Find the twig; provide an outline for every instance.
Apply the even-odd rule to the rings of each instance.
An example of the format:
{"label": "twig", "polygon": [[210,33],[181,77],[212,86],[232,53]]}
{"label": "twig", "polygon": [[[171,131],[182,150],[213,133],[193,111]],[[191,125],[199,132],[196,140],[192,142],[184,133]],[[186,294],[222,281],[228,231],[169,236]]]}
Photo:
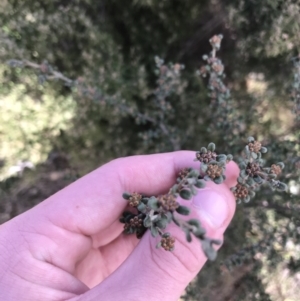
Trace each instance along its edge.
{"label": "twig", "polygon": [[[46,61],[41,64],[39,64],[26,60],[17,60],[13,59],[8,61],[8,64],[13,67],[28,67],[35,70],[38,70],[45,79],[50,80],[60,80],[64,82],[69,86],[77,86],[81,92],[90,93],[90,90],[97,90],[97,87],[87,89],[80,81],[69,78],[60,72],[56,70],[50,65]],[[117,106],[121,111],[125,112],[133,117],[136,117],[141,120],[146,121],[158,126],[163,134],[170,142],[172,146],[173,150],[178,150],[181,148],[180,144],[177,140],[172,137],[168,128],[164,122],[164,116],[160,116],[160,121],[158,121],[154,118],[140,112],[135,111],[123,103],[119,102],[112,97],[105,97],[101,95],[101,98],[108,104],[112,106]],[[95,95],[91,95],[91,97],[95,97]]]}

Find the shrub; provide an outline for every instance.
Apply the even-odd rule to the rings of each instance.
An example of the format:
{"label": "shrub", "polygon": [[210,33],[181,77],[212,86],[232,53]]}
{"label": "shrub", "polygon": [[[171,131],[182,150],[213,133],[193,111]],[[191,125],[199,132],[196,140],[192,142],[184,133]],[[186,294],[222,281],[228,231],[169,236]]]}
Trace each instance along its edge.
{"label": "shrub", "polygon": [[[187,290],[184,299],[189,300],[201,299],[216,300],[276,300],[278,293],[271,285],[277,283],[282,270],[287,268],[291,276],[299,270],[299,256],[297,250],[299,243],[299,141],[299,63],[297,57],[293,60],[294,72],[289,62],[297,51],[299,12],[293,1],[257,1],[251,2],[229,1],[224,4],[205,1],[199,6],[199,1],[186,1],[171,5],[168,1],[126,1],[126,5],[111,1],[94,4],[87,1],[77,1],[71,6],[61,1],[54,3],[24,1],[22,9],[17,1],[3,4],[1,14],[1,58],[17,68],[11,69],[4,68],[1,95],[9,95],[22,85],[22,94],[18,100],[31,115],[31,107],[24,102],[23,95],[41,103],[44,109],[49,107],[42,95],[51,96],[52,102],[49,108],[61,106],[72,112],[71,118],[51,132],[38,127],[31,139],[34,146],[47,138],[47,146],[39,153],[42,163],[50,149],[65,154],[71,168],[82,175],[111,158],[134,154],[189,149],[197,149],[213,140],[221,152],[234,154],[235,160],[239,161],[248,136],[252,135],[269,150],[264,157],[265,164],[276,173],[277,167],[272,163],[285,162],[285,167],[278,179],[288,184],[288,193],[273,192],[267,187],[260,190],[251,202],[242,203],[225,237],[225,242],[216,263],[208,265]],[[209,50],[208,40],[217,30],[225,33],[220,53],[215,51],[201,59]],[[27,174],[9,186],[2,184],[8,197],[14,194],[26,179],[31,186],[38,177],[40,168],[29,182]],[[14,152],[22,155],[21,159],[33,159],[33,149],[27,143],[25,152],[22,146]],[[291,277],[279,286],[284,295],[293,297],[294,290],[284,291],[294,283]],[[156,69],[153,73],[153,57],[158,54],[174,64],[165,63],[159,56],[155,58]],[[219,276],[220,264],[225,274],[230,267],[232,276]],[[14,158],[1,154],[5,162],[12,162]],[[22,206],[21,198],[17,197],[13,203]],[[218,36],[213,42],[218,46]],[[235,190],[236,194],[242,196],[242,192]],[[225,69],[228,76],[223,78]],[[35,74],[39,81],[36,85]]]}

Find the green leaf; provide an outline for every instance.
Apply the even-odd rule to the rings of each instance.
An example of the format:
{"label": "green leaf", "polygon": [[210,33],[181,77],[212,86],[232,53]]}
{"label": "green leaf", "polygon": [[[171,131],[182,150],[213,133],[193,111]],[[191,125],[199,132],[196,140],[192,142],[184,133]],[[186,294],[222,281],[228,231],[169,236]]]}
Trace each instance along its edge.
{"label": "green leaf", "polygon": [[268,151],[266,147],[261,147],[260,152],[263,153],[267,153],[267,151]]}
{"label": "green leaf", "polygon": [[142,197],[141,202],[147,205],[149,198],[143,198]]}
{"label": "green leaf", "polygon": [[288,190],[288,186],[284,183],[283,182],[279,182],[276,187],[277,190],[280,191],[287,191]]}
{"label": "green leaf", "polygon": [[212,179],[207,175],[205,175],[204,178],[205,181],[211,181]]}
{"label": "green leaf", "polygon": [[210,142],[207,148],[208,150],[214,152],[216,147],[214,143],[211,142],[211,144]]}
{"label": "green leaf", "polygon": [[125,230],[124,231],[125,234],[133,234],[135,231],[136,230],[132,227],[129,228]]}
{"label": "green leaf", "polygon": [[237,178],[237,182],[240,184],[243,184],[244,183],[244,179],[240,176]]}
{"label": "green leaf", "polygon": [[230,154],[227,155],[227,160],[229,161],[233,160],[233,156]]}
{"label": "green leaf", "polygon": [[207,164],[201,163],[200,170],[205,173],[207,171],[208,167],[208,165]]}
{"label": "green leaf", "polygon": [[258,155],[256,153],[252,152],[251,151],[251,155],[253,159],[257,159],[258,157]]}
{"label": "green leaf", "polygon": [[146,228],[138,228],[136,232],[136,237],[139,239],[141,239],[144,234],[147,230]]}
{"label": "green leaf", "polygon": [[240,177],[243,178],[243,179],[248,177],[248,175],[247,175],[245,170],[243,168],[240,172]]}
{"label": "green leaf", "polygon": [[241,162],[239,165],[239,167],[242,171],[243,170],[246,168],[246,163],[245,162]]}
{"label": "green leaf", "polygon": [[256,183],[261,184],[263,183],[263,179],[259,176],[254,176],[253,179]]}
{"label": "green leaf", "polygon": [[255,184],[255,182],[252,177],[249,177],[246,182],[249,186],[253,186],[251,185]]}
{"label": "green leaf", "polygon": [[151,234],[154,238],[155,237],[159,234],[158,230],[155,226],[151,226]]}
{"label": "green leaf", "polygon": [[285,166],[283,162],[279,162],[275,164],[277,165],[282,169],[284,169]]}
{"label": "green leaf", "polygon": [[146,217],[143,222],[144,227],[148,228],[152,226],[152,222],[150,216],[146,216]]}
{"label": "green leaf", "polygon": [[176,210],[176,212],[182,215],[189,215],[191,211],[188,207],[184,206],[179,206]]}
{"label": "green leaf", "polygon": [[168,220],[167,217],[163,216],[161,216],[161,218],[157,221],[155,223],[156,226],[161,229],[165,229],[168,224]]}
{"label": "green leaf", "polygon": [[129,200],[129,199],[131,196],[131,194],[126,192],[124,192],[122,196],[123,196],[124,199]]}
{"label": "green leaf", "polygon": [[218,162],[223,161],[227,162],[226,161],[227,157],[225,154],[221,154],[217,156],[216,159]]}
{"label": "green leaf", "polygon": [[265,160],[260,158],[261,159],[256,160],[259,165],[261,165],[265,163]]}
{"label": "green leaf", "polygon": [[174,215],[172,215],[172,219],[174,223],[178,226],[180,226],[180,224]]}
{"label": "green leaf", "polygon": [[132,212],[128,211],[124,211],[122,214],[122,215],[125,219],[127,216],[131,216],[134,214]]}
{"label": "green leaf", "polygon": [[220,177],[218,177],[214,179],[213,178],[213,182],[216,184],[220,184],[223,183],[224,179],[221,175]]}
{"label": "green leaf", "polygon": [[168,211],[168,212],[162,214],[163,217],[167,218],[168,223],[170,223],[172,220],[172,213]]}
{"label": "green leaf", "polygon": [[203,180],[197,180],[195,184],[196,187],[200,189],[205,187],[206,185],[205,181]]}
{"label": "green leaf", "polygon": [[191,191],[192,195],[195,195],[193,196],[197,195],[197,191],[194,186],[190,186]]}
{"label": "green leaf", "polygon": [[186,200],[190,200],[192,198],[192,194],[190,190],[186,189],[182,189],[179,194],[180,194],[180,197]]}
{"label": "green leaf", "polygon": [[222,240],[216,239],[211,239],[211,245],[221,245],[222,244]]}
{"label": "green leaf", "polygon": [[[176,183],[171,189],[171,193],[173,194],[177,192],[178,186]],[[181,180],[181,179],[180,178],[180,180]]]}
{"label": "green leaf", "polygon": [[146,213],[146,209],[147,209],[146,205],[144,203],[140,203],[137,207],[137,210],[143,213]]}
{"label": "green leaf", "polygon": [[192,241],[192,237],[190,231],[187,229],[185,229],[184,231],[185,233],[186,239],[189,243],[190,242]]}
{"label": "green leaf", "polygon": [[199,175],[199,171],[195,169],[193,169],[189,171],[188,177],[197,178]]}
{"label": "green leaf", "polygon": [[248,145],[246,145],[245,148],[245,152],[247,156],[248,158],[250,154],[250,151]]}
{"label": "green leaf", "polygon": [[199,220],[195,219],[191,219],[186,222],[191,225],[196,227],[197,228],[201,228],[201,224]]}
{"label": "green leaf", "polygon": [[268,174],[269,179],[276,179],[277,177],[277,175],[272,173],[270,174]]}
{"label": "green leaf", "polygon": [[130,222],[128,221],[136,215],[130,212],[127,213],[126,211],[126,215],[123,214],[125,222],[125,223],[128,222]]}
{"label": "green leaf", "polygon": [[194,185],[196,180],[195,178],[188,178],[187,180],[187,184],[192,185]]}
{"label": "green leaf", "polygon": [[147,204],[151,209],[156,210],[158,209],[158,201],[155,197],[151,197],[151,199],[150,197]]}
{"label": "green leaf", "polygon": [[249,190],[249,194],[252,199],[255,195],[255,192],[253,190]]}
{"label": "green leaf", "polygon": [[203,239],[205,234],[206,234],[206,230],[204,228],[201,228],[197,229],[197,230],[193,232],[196,237],[200,239]]}
{"label": "green leaf", "polygon": [[129,215],[124,218],[125,222],[126,223],[130,221],[130,219],[134,217],[133,213],[132,215]]}
{"label": "green leaf", "polygon": [[204,147],[203,147],[200,149],[200,153],[207,153],[207,149]]}
{"label": "green leaf", "polygon": [[[226,165],[226,161],[219,161],[221,162],[216,162],[218,166],[223,167],[227,166]],[[212,164],[212,161],[211,162]]]}
{"label": "green leaf", "polygon": [[248,195],[244,198],[243,202],[244,200],[244,203],[248,203],[250,200],[250,196]]}
{"label": "green leaf", "polygon": [[217,255],[217,254],[216,250],[212,247],[211,242],[206,239],[201,241],[202,245],[202,249],[207,258],[211,261],[214,261],[216,259]]}

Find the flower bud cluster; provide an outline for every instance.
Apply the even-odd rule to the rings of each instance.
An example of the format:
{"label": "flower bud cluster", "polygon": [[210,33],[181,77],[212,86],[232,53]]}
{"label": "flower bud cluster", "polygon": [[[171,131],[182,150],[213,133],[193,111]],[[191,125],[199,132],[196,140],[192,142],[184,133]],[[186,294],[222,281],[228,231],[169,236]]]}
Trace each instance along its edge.
{"label": "flower bud cluster", "polygon": [[155,58],[156,68],[156,74],[158,75],[157,86],[156,90],[154,92],[155,97],[154,101],[156,106],[158,107],[161,112],[166,112],[171,113],[172,107],[170,103],[166,99],[170,94],[174,92],[180,84],[180,78],[181,72],[184,68],[184,65],[178,64],[171,64],[165,65],[164,60],[156,56]]}
{"label": "flower bud cluster", "polygon": [[201,163],[200,169],[201,171],[204,175],[204,180],[207,181],[211,180],[215,183],[217,184],[221,184],[225,179],[226,178],[225,173],[225,167],[228,162],[232,159],[232,156],[230,155],[219,154],[219,156],[215,151],[215,145],[214,143],[210,143],[207,148],[204,147],[203,146],[199,152],[196,152],[196,160],[200,161]]}
{"label": "flower bud cluster", "polygon": [[267,153],[267,148],[262,146],[260,142],[256,141],[253,137],[248,137],[248,143],[244,149],[245,156],[243,160],[239,165],[240,169],[240,173],[238,179],[237,178],[238,183],[235,187],[231,188],[236,199],[238,203],[243,202],[247,203],[255,196],[255,192],[262,184],[267,183],[271,186],[272,189],[280,191],[287,191],[287,185],[275,179],[280,175],[283,168],[284,168],[284,164],[281,162],[271,165],[271,167],[263,167],[264,160],[262,158],[262,154]]}
{"label": "flower bud cluster", "polygon": [[[201,243],[203,251],[210,260],[214,260],[217,254],[213,246],[220,244],[220,241],[211,239],[206,236],[206,232],[199,221],[195,219],[186,220],[179,217],[182,216],[188,216],[191,211],[190,207],[182,205],[178,200],[179,197],[184,200],[191,200],[193,196],[197,194],[197,189],[205,188],[205,181],[213,180],[217,183],[224,179],[224,166],[228,156],[222,155],[218,155],[214,152],[215,148],[214,144],[210,142],[208,149],[204,148],[196,154],[197,160],[202,161],[202,165],[208,166],[206,175],[199,169],[185,168],[179,172],[176,182],[167,194],[148,197],[136,192],[132,193],[124,193],[123,198],[127,200],[132,211],[125,211],[120,219],[124,226],[124,234],[135,234],[139,239],[149,229],[152,236],[155,237],[160,236],[160,240],[157,244],[157,248],[162,248],[167,251],[173,251],[175,247],[175,238],[168,232],[164,232],[169,223],[175,223],[185,234],[187,242],[192,242],[192,236],[196,237]],[[208,169],[212,169],[211,174]]]}
{"label": "flower bud cluster", "polygon": [[205,78],[208,77],[208,95],[210,99],[210,103],[211,119],[214,121],[208,126],[208,131],[222,130],[224,134],[224,138],[234,144],[237,139],[238,135],[241,131],[242,123],[236,112],[235,106],[230,94],[230,90],[224,82],[225,76],[223,63],[216,55],[217,51],[221,48],[222,35],[214,35],[209,41],[213,50],[209,54],[202,57],[206,64],[200,68],[197,74]]}
{"label": "flower bud cluster", "polygon": [[[179,172],[176,182],[167,194],[148,197],[136,192],[132,193],[124,193],[123,198],[127,200],[132,210],[124,212],[120,220],[124,224],[124,233],[129,234],[135,233],[139,239],[149,229],[153,237],[160,236],[160,240],[157,244],[157,248],[162,248],[168,251],[173,251],[175,247],[175,238],[168,232],[164,231],[171,222],[175,223],[185,234],[187,242],[191,242],[194,235],[201,243],[202,248],[208,259],[214,260],[217,255],[214,245],[220,244],[220,241],[211,239],[206,236],[206,232],[197,219],[181,219],[180,215],[188,216],[191,211],[190,207],[183,206],[178,199],[179,197],[184,200],[190,200],[197,194],[197,190],[205,187],[206,181],[212,181],[216,184],[221,184],[225,179],[226,164],[233,158],[232,155],[218,154],[214,143],[210,143],[207,148],[203,147],[195,154],[195,161],[200,161],[200,166],[199,170],[188,168],[183,169]],[[288,186],[276,179],[284,167],[283,163],[272,164],[269,168],[263,167],[262,154],[267,152],[266,148],[252,137],[248,137],[248,142],[245,148],[245,157],[240,164],[240,173],[237,180],[238,184],[231,189],[235,197],[238,202],[249,202],[250,198],[254,197],[256,191],[262,184],[267,183],[274,189],[281,191],[285,191]]]}

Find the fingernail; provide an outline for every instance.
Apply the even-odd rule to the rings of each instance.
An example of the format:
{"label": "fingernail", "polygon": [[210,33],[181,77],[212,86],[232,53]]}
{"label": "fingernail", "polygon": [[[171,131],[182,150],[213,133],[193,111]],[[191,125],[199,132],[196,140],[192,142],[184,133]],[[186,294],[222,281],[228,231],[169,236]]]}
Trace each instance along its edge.
{"label": "fingernail", "polygon": [[193,204],[199,215],[200,219],[204,219],[211,224],[214,228],[218,229],[221,228],[228,217],[229,211],[228,205],[224,196],[213,189],[206,188],[198,191],[198,193],[193,200]]}

